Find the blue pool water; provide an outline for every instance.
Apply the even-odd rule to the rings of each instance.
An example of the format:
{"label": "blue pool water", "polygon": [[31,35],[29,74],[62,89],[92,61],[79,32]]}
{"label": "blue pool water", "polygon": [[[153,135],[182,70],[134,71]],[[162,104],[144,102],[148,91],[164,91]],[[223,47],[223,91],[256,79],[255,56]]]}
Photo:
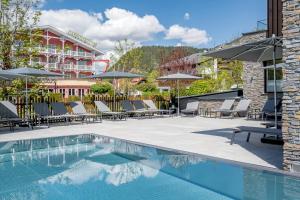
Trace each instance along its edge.
{"label": "blue pool water", "polygon": [[119,140],[90,135],[75,136],[0,143],[0,200],[8,199],[35,200],[39,199],[46,200],[62,199],[67,200],[155,200],[200,200],[247,199],[252,200],[257,199],[261,200],[300,199],[300,182],[298,178],[276,173],[251,169],[218,161],[204,159],[199,156],[182,154],[134,144]]}

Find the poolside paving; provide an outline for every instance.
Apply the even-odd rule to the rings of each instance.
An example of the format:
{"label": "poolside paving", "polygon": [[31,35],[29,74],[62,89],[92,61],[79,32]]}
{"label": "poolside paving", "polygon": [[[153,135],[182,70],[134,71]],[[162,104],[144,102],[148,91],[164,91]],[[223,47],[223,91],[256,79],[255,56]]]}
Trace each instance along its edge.
{"label": "poolside paving", "polygon": [[157,146],[191,152],[222,159],[274,168],[282,168],[282,146],[266,144],[260,143],[260,136],[252,134],[249,144],[246,141],[246,133],[237,134],[235,144],[230,145],[230,141],[232,134],[232,128],[243,125],[254,126],[259,126],[261,122],[255,121],[248,121],[244,119],[217,119],[197,117],[170,117],[168,118],[158,118],[138,120],[139,119],[129,119],[126,121],[103,121],[103,123],[80,124],[65,126],[55,126],[48,128],[36,128],[34,131],[26,128],[20,128],[13,133],[8,132],[6,129],[0,129],[0,142],[15,140],[41,138],[70,135],[83,134],[91,133],[105,136],[109,136]]}

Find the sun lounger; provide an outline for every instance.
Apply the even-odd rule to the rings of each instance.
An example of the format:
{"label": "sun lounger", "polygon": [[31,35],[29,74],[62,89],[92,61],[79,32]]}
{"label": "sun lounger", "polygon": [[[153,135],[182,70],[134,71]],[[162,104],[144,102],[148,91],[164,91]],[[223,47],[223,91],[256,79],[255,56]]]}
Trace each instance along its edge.
{"label": "sun lounger", "polygon": [[134,106],[132,104],[129,100],[124,100],[120,102],[121,106],[123,111],[127,113],[129,115],[139,117],[139,118],[145,116],[146,114],[146,112],[144,111],[139,110],[135,110]]}
{"label": "sun lounger", "polygon": [[[248,114],[248,119],[252,119],[263,118],[261,119],[266,120],[270,117],[274,117],[275,115],[275,104],[274,99],[268,99],[265,103],[262,109],[254,109],[249,111]],[[281,116],[281,113],[282,103],[283,102],[279,101],[276,106],[277,108],[277,116]]]}
{"label": "sun lounger", "polygon": [[67,120],[66,117],[57,115],[52,115],[52,114],[49,109],[48,104],[44,103],[33,103],[32,106],[33,106],[36,117],[37,122],[39,125],[43,122],[41,121],[46,121],[48,127],[50,126],[50,122],[56,122],[65,121]]}
{"label": "sun lounger", "polygon": [[233,131],[233,134],[231,140],[231,144],[235,143],[234,142],[235,137],[237,133],[246,132],[248,133],[247,138],[247,142],[249,142],[251,134],[253,133],[258,134],[265,136],[266,135],[270,135],[278,137],[282,136],[282,131],[281,129],[271,128],[252,127],[245,126],[238,126],[240,127],[236,127]]}
{"label": "sun lounger", "polygon": [[0,101],[0,111],[1,123],[4,125],[8,125],[11,131],[13,131],[15,126],[18,125],[28,125],[28,127],[33,128],[31,119],[23,119],[18,116],[17,108],[15,105],[8,101]]}
{"label": "sun lounger", "polygon": [[141,111],[145,112],[145,115],[152,116],[155,114],[157,114],[157,111],[150,110],[149,111],[147,107],[142,100],[135,100],[131,101],[136,111]]}
{"label": "sun lounger", "polygon": [[55,116],[59,116],[64,117],[66,118],[68,122],[71,122],[71,120],[80,119],[83,121],[82,117],[78,115],[72,114],[69,113],[66,107],[63,102],[54,102],[50,104],[52,108],[53,113]]}
{"label": "sun lounger", "polygon": [[83,117],[83,119],[87,122],[91,120],[94,122],[98,120],[100,122],[102,121],[101,116],[101,115],[90,113],[87,112],[82,102],[81,101],[78,101],[74,102],[70,102],[70,105],[72,109],[73,113],[73,114],[78,115],[82,117]]}
{"label": "sun lounger", "polygon": [[224,100],[224,101],[219,109],[212,110],[208,110],[208,114],[211,118],[213,113],[215,116],[216,118],[217,116],[217,114],[220,113],[220,116],[221,118],[224,113],[230,113],[231,110],[234,105],[235,100],[233,99],[228,99]]}
{"label": "sun lounger", "polygon": [[170,110],[158,109],[152,100],[143,100],[144,104],[149,108],[146,109],[157,112],[159,114],[166,114],[170,115]]}
{"label": "sun lounger", "polygon": [[247,112],[249,109],[251,102],[251,100],[247,99],[244,99],[240,100],[237,106],[232,110],[228,111],[231,115],[233,117],[236,115],[240,115],[240,113],[247,113]]}
{"label": "sun lounger", "polygon": [[125,112],[112,112],[108,106],[107,107],[106,102],[102,101],[94,101],[95,105],[98,110],[102,115],[103,116],[109,116],[111,120],[112,119],[114,120],[118,119],[122,120],[122,119],[126,120],[127,116]]}
{"label": "sun lounger", "polygon": [[186,115],[192,114],[193,116],[198,114],[199,110],[199,101],[191,101],[193,102],[188,102],[185,109],[181,110],[181,114],[182,113]]}

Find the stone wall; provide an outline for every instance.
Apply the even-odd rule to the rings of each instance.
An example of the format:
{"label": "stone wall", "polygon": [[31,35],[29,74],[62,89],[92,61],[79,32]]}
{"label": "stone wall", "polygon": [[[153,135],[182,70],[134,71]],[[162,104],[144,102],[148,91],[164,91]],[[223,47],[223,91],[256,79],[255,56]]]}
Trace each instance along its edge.
{"label": "stone wall", "polygon": [[266,101],[267,97],[268,96],[263,93],[265,93],[264,88],[264,70],[261,63],[245,62],[244,63],[243,79],[244,83],[243,88],[244,98],[246,98],[252,100],[251,107],[251,109],[261,109]]}
{"label": "stone wall", "polygon": [[[263,106],[265,102],[268,97],[265,93],[264,84],[264,70],[262,64],[263,63],[251,62],[244,62],[243,77],[243,83],[244,98],[246,98],[252,100],[251,107],[251,109],[261,109]],[[242,34],[244,35],[238,40],[240,44],[258,41],[266,38],[266,32],[264,31],[257,31],[259,32],[254,32],[246,34]]]}
{"label": "stone wall", "polygon": [[296,163],[300,164],[300,0],[282,0],[283,6],[283,59],[285,63],[284,72],[284,86],[283,90],[284,94],[283,99],[283,138],[285,142],[284,147],[284,168],[287,170],[291,170],[291,164]]}

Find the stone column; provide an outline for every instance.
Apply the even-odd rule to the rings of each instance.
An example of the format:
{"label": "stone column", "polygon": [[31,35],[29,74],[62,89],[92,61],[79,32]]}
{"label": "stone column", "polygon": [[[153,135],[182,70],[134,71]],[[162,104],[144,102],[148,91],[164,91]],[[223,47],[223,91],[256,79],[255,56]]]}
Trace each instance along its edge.
{"label": "stone column", "polygon": [[300,0],[282,0],[283,6],[283,60],[285,64],[283,71],[284,75],[284,86],[283,90],[284,94],[283,99],[283,138],[285,142],[283,150],[284,150],[283,155],[284,159],[283,166],[285,170],[293,171],[293,164],[300,165]]}

